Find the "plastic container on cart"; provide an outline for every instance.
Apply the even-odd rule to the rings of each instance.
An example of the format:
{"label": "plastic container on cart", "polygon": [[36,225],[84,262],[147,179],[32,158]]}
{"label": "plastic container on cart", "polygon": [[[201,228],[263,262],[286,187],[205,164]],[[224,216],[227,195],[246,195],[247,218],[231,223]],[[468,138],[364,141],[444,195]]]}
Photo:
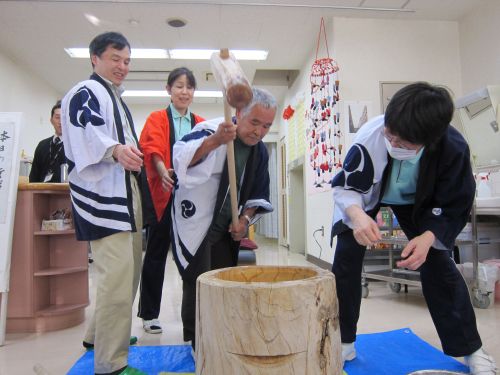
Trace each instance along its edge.
{"label": "plastic container on cart", "polygon": [[492,197],[492,193],[491,188],[489,182],[489,173],[485,174],[479,174],[480,181],[477,188],[477,198],[490,198]]}
{"label": "plastic container on cart", "polygon": [[[500,224],[493,222],[481,222],[477,224],[478,229],[477,241],[481,246],[481,250],[478,254],[479,260],[480,262],[484,260],[498,257],[499,246],[496,240],[499,236],[500,232]],[[459,248],[460,258],[460,263],[473,262],[473,247],[471,241],[473,240],[472,231],[472,223],[467,223],[457,238],[457,244]]]}
{"label": "plastic container on cart", "polygon": [[497,268],[497,280],[495,284],[495,301],[496,303],[500,303],[500,259],[489,259],[484,261],[485,264],[495,265]]}
{"label": "plastic container on cart", "polygon": [[[478,290],[484,295],[488,297],[488,300],[484,300],[481,306],[477,307],[486,308],[490,307],[494,304],[495,292],[495,285],[499,278],[498,275],[498,269],[496,265],[491,264],[479,263],[478,266]],[[473,285],[473,263],[469,262],[461,264],[457,264],[457,267],[462,274],[470,290],[472,291]]]}

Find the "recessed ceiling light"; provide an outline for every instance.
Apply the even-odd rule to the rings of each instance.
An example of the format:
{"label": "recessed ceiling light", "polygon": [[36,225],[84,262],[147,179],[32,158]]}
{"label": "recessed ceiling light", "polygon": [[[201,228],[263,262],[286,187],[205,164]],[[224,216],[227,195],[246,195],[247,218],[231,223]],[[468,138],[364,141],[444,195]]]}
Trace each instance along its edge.
{"label": "recessed ceiling light", "polygon": [[[168,59],[168,51],[164,49],[148,49],[132,48],[131,53],[131,58],[137,58],[158,59]],[[75,58],[90,58],[89,52],[89,48],[65,48],[65,50],[70,57]]]}
{"label": "recessed ceiling light", "polygon": [[[166,90],[125,90],[122,95],[124,97],[171,97]],[[204,91],[194,91],[194,97],[213,98],[219,98],[223,97],[222,91]]]}
{"label": "recessed ceiling light", "polygon": [[140,21],[136,19],[132,18],[128,20],[128,21],[130,25],[136,27],[134,26],[138,26],[140,23]]}
{"label": "recessed ceiling light", "polygon": [[187,21],[181,18],[175,17],[174,18],[170,18],[166,20],[166,23],[170,26],[175,28],[179,28],[184,27],[187,23]]}

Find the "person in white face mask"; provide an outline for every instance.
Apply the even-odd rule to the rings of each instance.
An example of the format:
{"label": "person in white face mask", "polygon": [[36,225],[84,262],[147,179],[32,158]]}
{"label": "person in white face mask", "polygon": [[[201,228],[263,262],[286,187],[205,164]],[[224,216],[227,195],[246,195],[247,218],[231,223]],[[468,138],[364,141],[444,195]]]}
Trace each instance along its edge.
{"label": "person in white face mask", "polygon": [[483,349],[467,287],[450,254],[456,238],[467,222],[474,198],[475,188],[468,145],[459,132],[449,125],[454,111],[453,101],[445,89],[421,81],[399,90],[390,101],[385,114],[372,119],[359,130],[346,156],[343,168],[332,180],[333,194],[335,203],[332,236],[338,236],[332,271],[336,278],[343,360],[352,360],[356,358],[355,341],[361,301],[361,273],[365,249],[383,239],[374,219],[381,206],[390,206],[409,241],[403,251],[397,266],[420,272],[423,293],[445,354],[456,357],[464,357],[472,374],[496,374],[495,361]]}

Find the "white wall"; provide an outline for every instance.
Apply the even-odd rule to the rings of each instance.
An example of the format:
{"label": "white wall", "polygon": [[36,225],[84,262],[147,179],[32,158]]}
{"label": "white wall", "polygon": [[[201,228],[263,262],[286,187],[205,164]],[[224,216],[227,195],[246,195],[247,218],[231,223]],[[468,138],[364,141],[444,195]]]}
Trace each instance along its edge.
{"label": "white wall", "polygon": [[499,26],[500,14],[500,1],[496,0],[484,0],[482,6],[468,14],[459,22],[460,42],[460,54],[462,69],[461,76],[464,95],[488,85],[495,84],[500,84],[500,42],[499,38],[500,30]]}
{"label": "white wall", "polygon": [[54,129],[50,122],[50,112],[52,107],[60,97],[60,94],[51,87],[47,82],[42,80],[32,73],[23,68],[0,52],[0,80],[1,84],[0,97],[0,112],[23,112],[23,128],[21,134],[20,145],[20,149],[25,151],[29,155],[33,156],[35,148],[40,140],[54,134]]}
{"label": "white wall", "polygon": [[458,24],[454,22],[365,19],[335,18],[333,22],[333,33],[332,37],[335,54],[340,68],[340,76],[341,98],[345,100],[368,100],[373,102],[374,114],[380,114],[379,81],[412,81],[423,80],[445,85],[455,93],[461,93]]}
{"label": "white wall", "polygon": [[[456,93],[461,93],[458,22],[392,20],[343,18],[335,18],[327,23],[327,30],[331,57],[335,58],[339,64],[340,92],[341,100],[360,100],[372,102],[372,116],[380,113],[379,81],[409,81],[424,80],[445,85]],[[306,253],[317,257],[321,255],[321,259],[331,263],[333,259],[333,250],[329,245],[329,238],[333,209],[332,195],[330,191],[312,195],[306,195]],[[293,101],[294,96],[302,92],[309,92],[309,76],[310,68],[315,56],[315,48],[301,70],[301,74],[285,99],[285,106]],[[315,235],[322,249],[314,241],[313,232],[322,227],[326,228],[324,237]],[[286,136],[286,126],[282,126],[280,136]],[[309,97],[307,93],[306,103]]]}

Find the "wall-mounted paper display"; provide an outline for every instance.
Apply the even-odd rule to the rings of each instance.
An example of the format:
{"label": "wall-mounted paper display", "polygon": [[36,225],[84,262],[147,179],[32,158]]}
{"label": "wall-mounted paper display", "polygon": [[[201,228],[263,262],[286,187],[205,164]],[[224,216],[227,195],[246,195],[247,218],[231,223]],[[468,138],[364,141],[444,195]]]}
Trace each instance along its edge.
{"label": "wall-mounted paper display", "polygon": [[499,125],[500,95],[500,85],[494,85],[481,89],[456,100],[455,105],[458,112],[461,123],[461,129],[465,137],[469,144],[473,166],[476,171],[493,171],[500,170],[500,132]]}
{"label": "wall-mounted paper display", "polygon": [[346,129],[348,133],[353,134],[357,132],[368,120],[372,116],[371,109],[371,101],[344,101],[344,122],[346,125]]}
{"label": "wall-mounted paper display", "polygon": [[20,156],[19,147],[19,143],[21,131],[21,113],[0,113],[0,239],[0,285],[0,346],[3,346],[5,341],[6,323],[8,293],[9,289],[11,254],[13,229],[17,197],[17,189],[19,174],[19,162]]}

